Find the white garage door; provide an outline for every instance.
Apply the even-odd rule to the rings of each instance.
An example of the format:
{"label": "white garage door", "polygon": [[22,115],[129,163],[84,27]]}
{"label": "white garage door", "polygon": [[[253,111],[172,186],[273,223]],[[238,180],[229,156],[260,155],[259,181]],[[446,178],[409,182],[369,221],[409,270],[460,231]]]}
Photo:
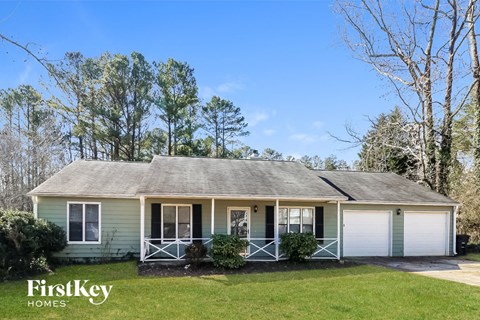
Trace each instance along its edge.
{"label": "white garage door", "polygon": [[446,212],[405,212],[404,229],[404,256],[442,256],[448,254],[448,221],[449,214]]}
{"label": "white garage door", "polygon": [[344,256],[389,256],[390,248],[391,213],[388,211],[344,211],[343,219],[343,252]]}

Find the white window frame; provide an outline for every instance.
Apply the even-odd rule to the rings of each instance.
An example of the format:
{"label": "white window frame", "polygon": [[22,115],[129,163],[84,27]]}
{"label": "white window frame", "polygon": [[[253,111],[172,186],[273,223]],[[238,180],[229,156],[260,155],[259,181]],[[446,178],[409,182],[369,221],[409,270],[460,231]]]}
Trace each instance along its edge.
{"label": "white window frame", "polygon": [[231,211],[234,210],[242,210],[246,211],[247,215],[247,238],[245,239],[249,240],[250,238],[251,215],[251,211],[250,207],[227,207],[227,234],[230,235],[231,235]]}
{"label": "white window frame", "polygon": [[[161,207],[161,243],[171,243],[180,240],[184,243],[192,243],[193,225],[192,226],[193,216],[193,208],[192,204],[179,204],[171,203],[173,204],[168,203],[164,204],[162,202]],[[189,207],[190,211],[190,223],[189,238],[178,238],[178,209],[180,206],[183,207]],[[175,207],[175,238],[171,239],[170,237],[168,240],[164,240],[164,207],[170,207]]]}
{"label": "white window frame", "polygon": [[[313,212],[313,216],[312,223],[313,221],[312,228],[312,232],[315,236],[315,227],[316,223],[315,218],[315,207],[305,206],[280,206],[279,209],[286,209],[288,210],[287,215],[287,232],[285,233],[290,233],[290,209],[300,209],[300,233],[303,233],[303,209],[311,209]],[[280,223],[279,223],[279,225],[285,225]],[[280,219],[280,217],[277,218]]]}
{"label": "white window frame", "polygon": [[[101,221],[101,202],[97,202],[67,201],[67,244],[101,244],[101,236],[102,232]],[[86,241],[85,238],[86,233],[85,218],[85,213],[86,205],[98,205],[98,226],[99,230],[98,241]],[[82,241],[70,241],[69,235],[70,231],[70,204],[81,204],[82,206]]]}

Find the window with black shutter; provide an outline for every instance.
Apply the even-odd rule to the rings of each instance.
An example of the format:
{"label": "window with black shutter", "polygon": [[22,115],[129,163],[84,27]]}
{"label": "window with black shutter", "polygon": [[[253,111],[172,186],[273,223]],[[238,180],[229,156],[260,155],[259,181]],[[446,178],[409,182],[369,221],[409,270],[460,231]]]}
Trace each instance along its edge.
{"label": "window with black shutter", "polygon": [[[161,204],[157,203],[152,203],[151,208],[151,238],[154,239],[160,239],[161,237]],[[160,241],[155,241],[151,243],[160,243]]]}
{"label": "window with black shutter", "polygon": [[202,243],[202,240],[198,240],[203,237],[202,236],[202,205],[200,204],[193,204],[192,207],[192,215],[193,213],[192,220],[192,237],[198,239],[193,241],[195,243]]}
{"label": "window with black shutter", "polygon": [[[269,239],[273,239],[275,235],[274,224],[274,215],[275,213],[274,206],[266,206],[266,210],[265,233],[265,238]],[[265,243],[268,243],[272,240],[265,240]]]}

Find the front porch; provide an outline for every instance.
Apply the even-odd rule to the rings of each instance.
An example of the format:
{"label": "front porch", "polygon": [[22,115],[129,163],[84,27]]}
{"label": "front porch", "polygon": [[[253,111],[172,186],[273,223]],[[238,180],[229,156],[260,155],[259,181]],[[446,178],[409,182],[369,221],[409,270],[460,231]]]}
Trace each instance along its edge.
{"label": "front porch", "polygon": [[140,197],[141,209],[140,215],[141,229],[141,261],[176,261],[185,259],[185,247],[193,243],[202,243],[210,250],[212,243],[212,234],[235,234],[249,241],[249,247],[243,255],[246,260],[253,261],[278,261],[286,258],[280,251],[280,234],[286,232],[313,232],[317,240],[317,249],[311,259],[340,259],[340,206],[339,202],[318,202],[293,200],[237,199],[203,199],[155,198]]}

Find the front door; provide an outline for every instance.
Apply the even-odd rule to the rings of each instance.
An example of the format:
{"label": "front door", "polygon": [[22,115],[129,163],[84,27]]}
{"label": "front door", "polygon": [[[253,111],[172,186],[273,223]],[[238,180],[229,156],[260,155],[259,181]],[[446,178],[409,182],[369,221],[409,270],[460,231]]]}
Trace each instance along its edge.
{"label": "front door", "polygon": [[232,235],[236,235],[244,239],[249,239],[250,233],[250,208],[246,207],[245,208],[233,207],[229,207],[228,210],[228,234]]}

